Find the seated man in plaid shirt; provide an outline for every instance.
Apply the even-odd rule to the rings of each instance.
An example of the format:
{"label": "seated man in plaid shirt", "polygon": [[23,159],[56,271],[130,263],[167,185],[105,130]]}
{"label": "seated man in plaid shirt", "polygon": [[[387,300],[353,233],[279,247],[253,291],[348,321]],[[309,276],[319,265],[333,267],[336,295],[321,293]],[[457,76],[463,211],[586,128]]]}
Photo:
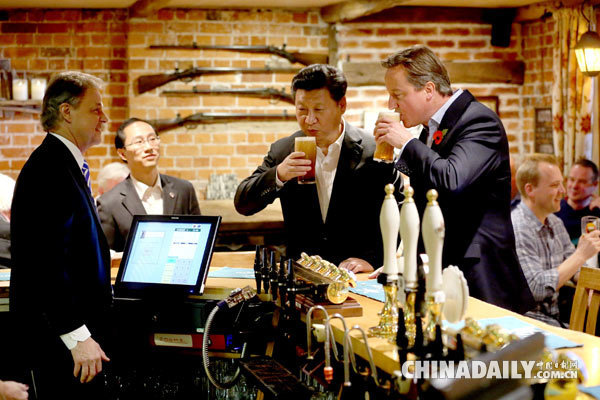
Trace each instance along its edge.
{"label": "seated man in plaid shirt", "polygon": [[565,193],[562,174],[554,156],[547,154],[532,154],[527,157],[517,171],[517,184],[522,200],[511,213],[515,236],[517,254],[525,276],[537,304],[535,309],[526,315],[553,325],[562,325],[559,319],[558,296],[558,289],[577,274],[581,266],[600,251],[600,231],[594,231],[581,236],[577,248],[572,244],[563,222],[554,213],[560,209],[560,202]]}

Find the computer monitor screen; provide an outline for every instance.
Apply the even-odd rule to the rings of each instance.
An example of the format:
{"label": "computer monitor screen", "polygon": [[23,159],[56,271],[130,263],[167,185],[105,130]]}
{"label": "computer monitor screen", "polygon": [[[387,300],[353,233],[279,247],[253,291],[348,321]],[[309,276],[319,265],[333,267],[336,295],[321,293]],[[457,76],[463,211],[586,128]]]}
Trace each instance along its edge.
{"label": "computer monitor screen", "polygon": [[166,292],[185,294],[202,294],[220,221],[219,216],[157,216],[139,215],[134,217],[119,271],[115,288],[118,296],[123,295],[129,297],[151,293]]}

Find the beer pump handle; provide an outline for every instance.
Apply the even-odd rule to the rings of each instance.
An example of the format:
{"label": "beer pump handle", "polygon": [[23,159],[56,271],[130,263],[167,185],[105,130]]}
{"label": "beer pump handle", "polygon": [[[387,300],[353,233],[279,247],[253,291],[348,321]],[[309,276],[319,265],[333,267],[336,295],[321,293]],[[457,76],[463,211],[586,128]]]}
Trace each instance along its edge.
{"label": "beer pump handle", "polygon": [[407,185],[404,192],[405,198],[400,214],[400,236],[402,236],[404,260],[404,278],[406,288],[413,290],[417,288],[417,250],[420,222],[419,214],[413,197],[414,193],[414,189]]}
{"label": "beer pump handle", "polygon": [[263,284],[264,292],[266,294],[270,293],[269,292],[269,272],[268,257],[267,248],[263,247],[262,252],[262,261],[261,268]]}
{"label": "beer pump handle", "polygon": [[456,348],[454,354],[454,360],[457,361],[461,361],[465,359],[464,349],[464,345],[462,337],[462,334],[458,333],[456,337]]}
{"label": "beer pump handle", "polygon": [[380,226],[383,243],[384,255],[383,274],[387,275],[387,281],[395,281],[398,277],[398,270],[396,258],[397,244],[397,240],[400,223],[400,214],[395,196],[393,196],[394,188],[393,184],[386,184],[385,189],[386,195],[383,202],[380,213]]}
{"label": "beer pump handle", "polygon": [[273,300],[274,301],[276,301],[278,292],[277,277],[278,277],[277,272],[276,253],[277,252],[273,251],[270,254],[270,268],[271,266],[270,275],[270,280],[271,292]]}
{"label": "beer pump handle", "polygon": [[280,260],[279,273],[279,277],[278,282],[280,302],[280,303],[282,307],[285,303],[286,295],[286,267],[285,260],[282,256]]}
{"label": "beer pump handle", "polygon": [[398,348],[398,353],[400,364],[400,368],[407,360],[407,355],[408,339],[406,336],[406,328],[404,316],[404,312],[402,308],[398,308],[398,327],[396,339],[396,344]]}
{"label": "beer pump handle", "polygon": [[426,289],[427,293],[433,295],[443,290],[442,285],[442,253],[445,233],[444,220],[441,210],[437,201],[438,195],[436,189],[432,189],[427,192],[428,203],[424,212],[422,226],[422,232],[423,240],[428,257],[428,262],[429,270],[426,281]]}
{"label": "beer pump handle", "polygon": [[415,340],[413,349],[412,353],[416,355],[419,358],[423,358],[424,348],[424,336],[421,316],[417,315],[415,317]]}
{"label": "beer pump handle", "polygon": [[293,266],[293,259],[288,259],[286,268],[287,272],[287,297],[289,301],[289,305],[291,310],[295,310],[295,294],[296,290],[295,283],[295,278]]}
{"label": "beer pump handle", "polygon": [[431,349],[432,359],[437,360],[442,360],[444,356],[443,346],[442,333],[441,325],[436,324],[435,331],[435,338],[431,345]]}
{"label": "beer pump handle", "polygon": [[256,283],[257,294],[261,293],[262,280],[261,263],[261,247],[257,245],[256,248],[256,252],[254,262],[254,271]]}

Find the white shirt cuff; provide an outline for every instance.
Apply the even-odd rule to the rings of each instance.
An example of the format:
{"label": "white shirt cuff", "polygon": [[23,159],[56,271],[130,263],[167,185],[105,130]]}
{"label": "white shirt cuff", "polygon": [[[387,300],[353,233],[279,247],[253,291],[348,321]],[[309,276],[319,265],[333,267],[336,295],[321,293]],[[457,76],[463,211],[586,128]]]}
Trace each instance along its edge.
{"label": "white shirt cuff", "polygon": [[71,350],[76,346],[78,342],[82,342],[86,340],[92,336],[86,325],[82,325],[82,326],[73,331],[66,334],[61,335],[60,337],[68,349]]}

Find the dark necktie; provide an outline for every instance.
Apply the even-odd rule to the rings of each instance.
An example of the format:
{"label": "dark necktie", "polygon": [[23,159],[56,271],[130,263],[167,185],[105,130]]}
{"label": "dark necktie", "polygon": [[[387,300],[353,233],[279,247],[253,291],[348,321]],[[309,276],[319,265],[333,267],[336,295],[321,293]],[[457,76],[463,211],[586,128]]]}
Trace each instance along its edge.
{"label": "dark necktie", "polygon": [[89,166],[86,160],[84,160],[83,163],[81,170],[85,179],[90,195],[92,195],[91,186],[90,173]]}

